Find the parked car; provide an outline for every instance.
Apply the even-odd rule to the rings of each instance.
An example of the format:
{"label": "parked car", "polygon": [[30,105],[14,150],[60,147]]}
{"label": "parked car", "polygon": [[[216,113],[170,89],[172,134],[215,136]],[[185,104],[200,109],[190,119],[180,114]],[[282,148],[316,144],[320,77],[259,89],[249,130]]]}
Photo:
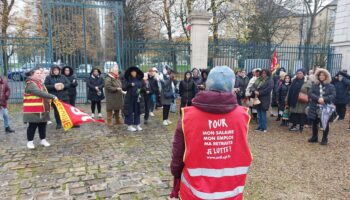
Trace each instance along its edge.
{"label": "parked car", "polygon": [[118,63],[114,61],[106,61],[104,64],[104,70],[103,68],[104,73],[108,74],[106,73],[108,73],[110,68],[111,68]]}
{"label": "parked car", "polygon": [[78,78],[84,78],[88,77],[92,69],[92,65],[90,64],[80,64],[75,70],[75,72]]}
{"label": "parked car", "polygon": [[52,65],[51,63],[27,63],[22,66],[22,67],[14,69],[10,69],[7,74],[7,76],[9,80],[18,81],[22,81],[26,80],[27,77],[26,77],[25,73],[39,65],[43,67],[44,69],[49,71]]}

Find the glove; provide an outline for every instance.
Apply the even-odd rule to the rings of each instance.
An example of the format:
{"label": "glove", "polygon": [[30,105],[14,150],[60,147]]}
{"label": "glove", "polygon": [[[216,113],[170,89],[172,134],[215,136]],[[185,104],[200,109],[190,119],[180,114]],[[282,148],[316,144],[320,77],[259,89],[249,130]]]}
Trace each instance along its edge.
{"label": "glove", "polygon": [[173,183],[173,189],[170,195],[170,198],[178,198],[179,195],[178,194],[180,190],[180,180],[181,182],[180,178],[174,178]]}

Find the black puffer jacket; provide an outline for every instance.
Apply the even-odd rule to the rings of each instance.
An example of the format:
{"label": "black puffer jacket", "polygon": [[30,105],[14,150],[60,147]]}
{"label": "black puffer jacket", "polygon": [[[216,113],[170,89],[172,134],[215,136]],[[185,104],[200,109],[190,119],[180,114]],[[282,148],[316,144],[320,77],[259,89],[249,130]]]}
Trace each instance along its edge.
{"label": "black puffer jacket", "polygon": [[191,75],[191,72],[189,71],[185,73],[185,77],[184,80],[181,81],[179,85],[179,93],[181,98],[181,102],[191,102],[194,97],[195,97],[196,89],[196,85],[192,79],[191,78],[188,80],[186,79],[186,75],[189,74]]}
{"label": "black puffer jacket", "polygon": [[[59,66],[53,66],[51,69],[50,75],[46,77],[45,81],[45,85],[49,93],[54,95],[59,99],[63,101],[68,102],[69,100],[69,93],[68,91],[70,87],[70,83],[68,79],[63,75],[62,76],[60,72],[58,75],[54,75],[53,72],[53,71],[56,67],[61,73],[61,70]],[[64,85],[64,89],[59,91],[55,89],[55,84],[57,83],[61,83]]]}
{"label": "black puffer jacket", "polygon": [[290,86],[290,82],[287,86],[285,83],[282,83],[278,89],[277,92],[277,98],[278,108],[279,110],[284,111],[286,104],[286,97],[287,97]]}
{"label": "black puffer jacket", "polygon": [[310,100],[308,112],[308,118],[312,120],[316,119],[318,110],[319,108],[318,103],[319,105],[318,101],[321,95],[320,94],[321,89],[323,92],[322,98],[323,98],[326,104],[333,104],[336,96],[336,92],[335,87],[331,84],[331,77],[328,71],[324,69],[320,69],[316,71],[315,76],[316,77],[318,77],[321,72],[325,74],[326,74],[326,80],[323,82],[321,82],[316,78],[317,79],[313,85],[312,86],[309,92],[309,96]]}
{"label": "black puffer jacket", "polygon": [[[93,69],[92,69],[90,73],[90,77],[86,80],[86,82],[88,89],[88,100],[95,101],[100,101],[104,99],[105,98],[103,90],[104,86],[104,80],[101,76],[101,73],[99,69],[95,68]],[[94,69],[95,70],[98,70],[99,74],[99,76],[95,77],[93,74]],[[98,87],[101,93],[99,95],[95,88]]]}
{"label": "black puffer jacket", "polygon": [[148,80],[150,87],[150,93],[151,91],[150,95],[154,94],[159,95],[159,90],[158,83],[157,79],[153,76],[152,78],[152,76],[148,76]]}
{"label": "black puffer jacket", "polygon": [[[66,66],[62,68],[62,75],[63,75],[68,79],[70,83],[70,88],[69,86],[68,92],[70,97],[75,97],[77,94],[76,87],[77,89],[78,83],[77,78],[72,68],[68,66]],[[70,74],[68,76],[64,74],[65,69],[69,69],[70,70]]]}

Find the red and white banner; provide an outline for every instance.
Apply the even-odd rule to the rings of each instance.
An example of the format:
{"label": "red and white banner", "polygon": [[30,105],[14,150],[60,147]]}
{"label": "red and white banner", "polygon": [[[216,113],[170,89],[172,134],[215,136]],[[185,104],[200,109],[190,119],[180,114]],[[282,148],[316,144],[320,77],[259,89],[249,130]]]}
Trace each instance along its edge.
{"label": "red and white banner", "polygon": [[53,101],[53,102],[57,108],[61,121],[64,130],[66,131],[73,127],[73,126],[78,125],[85,123],[92,122],[99,122],[103,123],[105,121],[103,120],[96,120],[91,117],[91,116],[77,108],[58,100]]}

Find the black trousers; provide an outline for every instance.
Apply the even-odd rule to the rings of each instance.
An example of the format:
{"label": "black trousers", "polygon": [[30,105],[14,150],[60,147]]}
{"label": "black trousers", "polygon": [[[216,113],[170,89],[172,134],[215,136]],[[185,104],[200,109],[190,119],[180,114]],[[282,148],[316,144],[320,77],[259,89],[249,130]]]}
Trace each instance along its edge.
{"label": "black trousers", "polygon": [[57,108],[54,103],[53,105],[52,103],[52,106],[54,110],[54,115],[56,123],[57,126],[61,126],[62,125],[61,122]]}
{"label": "black trousers", "polygon": [[76,99],[76,95],[72,95],[74,96],[70,96],[69,99],[69,104],[75,107]]}
{"label": "black trousers", "polygon": [[[318,132],[319,124],[321,123],[320,118],[317,117],[314,121],[313,119],[312,128],[312,135],[313,133],[312,137],[314,138],[318,138]],[[325,129],[323,126],[323,139],[327,139],[326,140],[328,139],[329,127],[329,122],[327,122],[327,126]]]}
{"label": "black trousers", "polygon": [[151,99],[151,95],[145,95],[144,98],[145,111],[144,120],[148,120],[149,118],[150,109]]}
{"label": "black trousers", "polygon": [[46,138],[46,127],[47,123],[45,122],[41,123],[29,123],[29,125],[27,129],[27,140],[29,141],[33,141],[36,130],[38,127],[39,132],[39,136],[41,140]]}
{"label": "black trousers", "polygon": [[163,105],[163,120],[168,120],[169,116],[170,109],[170,105]]}
{"label": "black trousers", "polygon": [[94,115],[95,111],[95,110],[97,106],[98,113],[101,113],[101,101],[91,101],[91,110]]}
{"label": "black trousers", "polygon": [[180,107],[180,115],[182,113],[182,109],[181,108],[187,107],[188,106],[192,106],[192,101],[181,101]]}
{"label": "black trousers", "polygon": [[346,104],[336,104],[336,111],[339,116],[339,119],[342,120],[345,118],[346,112]]}

